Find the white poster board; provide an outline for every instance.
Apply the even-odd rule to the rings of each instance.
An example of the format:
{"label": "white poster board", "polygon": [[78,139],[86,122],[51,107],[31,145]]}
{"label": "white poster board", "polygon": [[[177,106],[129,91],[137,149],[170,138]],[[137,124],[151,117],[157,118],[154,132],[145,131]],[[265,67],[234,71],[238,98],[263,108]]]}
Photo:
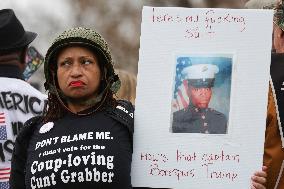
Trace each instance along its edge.
{"label": "white poster board", "polygon": [[[202,188],[230,189],[249,188],[250,178],[255,171],[261,169],[265,128],[270,59],[273,11],[267,10],[198,9],[178,8],[144,7],[142,17],[137,92],[135,118],[134,148],[132,168],[132,183],[134,187],[152,187],[197,189]],[[172,128],[173,120],[173,113],[180,110],[186,110],[189,104],[186,89],[182,89],[184,74],[180,69],[201,63],[216,65],[219,69],[215,77],[215,84],[212,88],[212,95],[208,110],[224,117],[227,121],[226,129],[220,128],[220,132],[212,130],[201,133],[182,130]],[[215,121],[213,129],[218,127]],[[207,118],[200,114],[203,120]],[[203,123],[206,127],[208,123]]]}

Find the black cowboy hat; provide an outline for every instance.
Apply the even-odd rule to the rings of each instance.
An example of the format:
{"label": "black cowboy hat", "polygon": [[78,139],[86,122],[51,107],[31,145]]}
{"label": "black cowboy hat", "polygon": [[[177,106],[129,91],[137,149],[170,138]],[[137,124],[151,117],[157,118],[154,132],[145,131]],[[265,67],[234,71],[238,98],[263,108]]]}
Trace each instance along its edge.
{"label": "black cowboy hat", "polygon": [[29,44],[36,38],[37,34],[32,32],[26,31],[21,23],[15,15],[14,11],[10,9],[3,9],[1,10],[0,11],[0,52],[3,51],[12,51],[28,45]]}

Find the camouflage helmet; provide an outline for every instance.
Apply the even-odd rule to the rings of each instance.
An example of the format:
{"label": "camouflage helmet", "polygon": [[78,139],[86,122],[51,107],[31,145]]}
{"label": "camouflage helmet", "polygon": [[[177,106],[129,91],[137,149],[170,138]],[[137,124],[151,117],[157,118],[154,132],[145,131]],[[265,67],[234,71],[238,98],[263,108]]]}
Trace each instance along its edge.
{"label": "camouflage helmet", "polygon": [[276,5],[274,9],[275,11],[274,16],[274,20],[273,18],[274,23],[278,26],[284,31],[284,7],[283,0],[281,0],[279,4]]}
{"label": "camouflage helmet", "polygon": [[263,8],[266,9],[273,9],[274,11],[274,15],[273,20],[274,24],[275,24],[284,31],[284,4],[283,0],[278,0],[280,1],[273,0],[272,3],[269,4],[264,6]]}
{"label": "camouflage helmet", "polygon": [[115,94],[120,87],[120,81],[117,75],[115,74],[113,66],[113,60],[109,49],[107,43],[104,39],[99,33],[92,29],[80,27],[76,27],[78,28],[73,28],[65,31],[57,37],[49,48],[45,57],[44,68],[45,79],[46,79],[45,85],[45,89],[50,91],[52,93],[54,88],[52,79],[55,70],[51,70],[52,63],[54,68],[57,65],[56,60],[58,54],[62,48],[69,46],[79,45],[80,46],[85,46],[89,48],[95,52],[99,59],[99,63],[101,67],[101,71],[105,71],[107,73],[104,73],[106,77],[106,82],[110,84],[110,88]]}

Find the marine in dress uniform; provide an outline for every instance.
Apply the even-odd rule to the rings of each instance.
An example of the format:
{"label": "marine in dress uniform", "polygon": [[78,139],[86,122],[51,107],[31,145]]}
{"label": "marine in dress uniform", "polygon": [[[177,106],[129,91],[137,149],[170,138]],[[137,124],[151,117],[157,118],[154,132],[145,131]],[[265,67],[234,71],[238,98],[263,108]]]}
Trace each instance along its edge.
{"label": "marine in dress uniform", "polygon": [[224,114],[213,109],[208,107],[211,98],[212,92],[212,87],[214,86],[215,74],[219,72],[219,68],[215,65],[209,64],[198,64],[187,67],[183,70],[183,74],[187,76],[184,78],[188,80],[188,95],[190,99],[190,103],[188,107],[173,113],[172,131],[175,133],[194,133],[217,134],[226,134],[227,128],[227,119]]}

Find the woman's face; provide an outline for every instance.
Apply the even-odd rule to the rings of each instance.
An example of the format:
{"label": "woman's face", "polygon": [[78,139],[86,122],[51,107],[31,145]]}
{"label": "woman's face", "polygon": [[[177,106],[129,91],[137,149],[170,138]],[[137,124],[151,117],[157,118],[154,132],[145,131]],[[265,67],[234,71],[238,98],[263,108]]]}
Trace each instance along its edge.
{"label": "woman's face", "polygon": [[65,96],[71,99],[76,100],[85,99],[83,100],[88,100],[94,97],[98,94],[101,78],[101,73],[96,55],[91,51],[87,48],[78,46],[74,46],[72,47],[67,47],[62,50],[59,54],[57,58],[57,76],[59,87]]}

